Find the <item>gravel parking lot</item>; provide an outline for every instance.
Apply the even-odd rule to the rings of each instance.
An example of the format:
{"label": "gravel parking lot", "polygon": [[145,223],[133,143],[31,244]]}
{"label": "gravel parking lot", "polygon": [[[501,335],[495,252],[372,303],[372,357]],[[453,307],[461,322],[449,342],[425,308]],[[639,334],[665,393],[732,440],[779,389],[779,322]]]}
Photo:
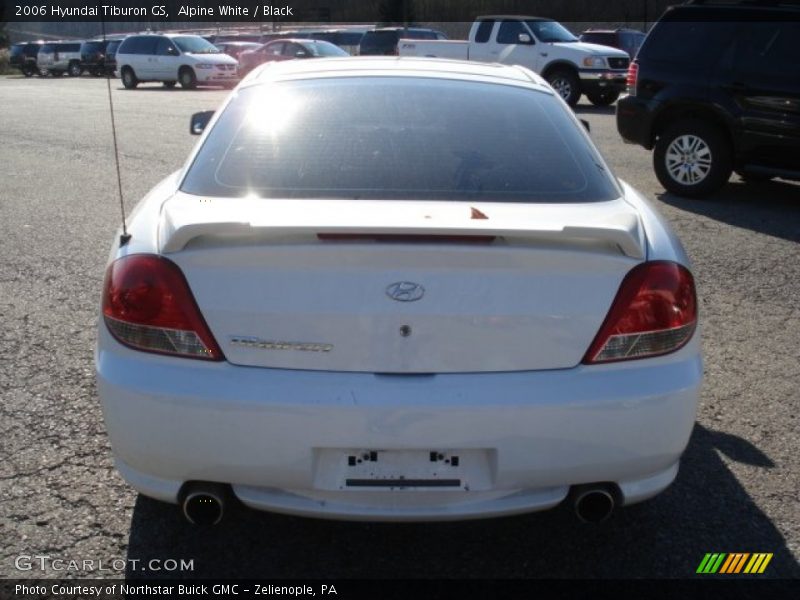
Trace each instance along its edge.
{"label": "gravel parking lot", "polygon": [[[38,567],[20,572],[14,564],[20,555],[96,561],[142,560],[126,572],[137,577],[191,576],[198,577],[691,577],[706,552],[774,552],[765,576],[800,578],[800,418],[796,415],[800,402],[800,185],[778,182],[745,185],[735,177],[716,197],[698,202],[663,193],[652,171],[650,152],[623,144],[616,131],[613,111],[580,104],[576,111],[591,123],[593,137],[618,175],[646,194],[671,221],[693,259],[701,303],[706,379],[697,424],[676,483],[657,499],[619,511],[608,523],[582,526],[567,508],[519,517],[449,524],[359,524],[302,519],[242,510],[233,512],[223,525],[205,532],[184,524],[176,507],[137,496],[114,471],[93,377],[93,350],[103,269],[119,216],[105,79],[0,78],[0,342],[3,352],[0,374],[0,577],[42,577]],[[188,134],[189,114],[218,106],[226,90],[167,90],[151,84],[129,92],[112,80],[127,212],[152,185],[180,166],[196,139]],[[146,569],[150,559],[193,560],[194,571],[181,573]],[[45,576],[108,576],[110,572],[56,571],[49,565]]]}

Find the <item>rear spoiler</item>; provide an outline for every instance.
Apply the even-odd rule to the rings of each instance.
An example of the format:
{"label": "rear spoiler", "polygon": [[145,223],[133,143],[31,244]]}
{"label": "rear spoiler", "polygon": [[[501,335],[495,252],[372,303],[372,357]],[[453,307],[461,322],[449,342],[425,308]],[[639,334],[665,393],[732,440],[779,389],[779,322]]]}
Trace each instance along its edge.
{"label": "rear spoiler", "polygon": [[179,192],[163,204],[158,234],[160,252],[167,254],[182,251],[191,240],[202,237],[278,239],[293,235],[321,235],[331,237],[338,235],[485,237],[490,236],[518,239],[545,240],[587,240],[615,244],[623,254],[636,259],[645,259],[645,239],[637,210],[621,199],[606,202],[575,204],[552,204],[436,202],[321,200],[299,200],[204,198]]}

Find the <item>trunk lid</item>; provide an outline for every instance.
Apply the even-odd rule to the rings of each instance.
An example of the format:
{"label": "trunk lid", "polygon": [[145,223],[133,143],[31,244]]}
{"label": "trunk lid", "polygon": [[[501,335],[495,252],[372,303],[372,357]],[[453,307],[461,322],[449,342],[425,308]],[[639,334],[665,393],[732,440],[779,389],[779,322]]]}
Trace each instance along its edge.
{"label": "trunk lid", "polygon": [[385,373],[485,372],[567,368],[578,365],[605,317],[624,275],[644,257],[645,240],[637,213],[625,200],[580,204],[518,204],[368,201],[291,201],[200,198],[179,193],[164,205],[159,231],[160,250],[182,268],[205,319],[227,359],[234,364],[262,367]]}

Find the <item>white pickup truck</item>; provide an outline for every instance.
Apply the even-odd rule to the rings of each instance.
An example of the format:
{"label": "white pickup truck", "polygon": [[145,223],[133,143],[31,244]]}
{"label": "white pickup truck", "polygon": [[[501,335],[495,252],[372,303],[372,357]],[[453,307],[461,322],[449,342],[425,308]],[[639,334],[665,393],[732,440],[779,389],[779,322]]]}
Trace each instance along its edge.
{"label": "white pickup truck", "polygon": [[625,88],[627,72],[630,58],[626,52],[615,48],[582,42],[558,22],[548,19],[523,16],[484,16],[477,19],[472,25],[468,41],[433,41],[410,39],[399,39],[398,48],[400,56],[434,57],[521,65],[542,75],[570,106],[575,106],[583,93],[594,105],[605,106],[614,102]]}

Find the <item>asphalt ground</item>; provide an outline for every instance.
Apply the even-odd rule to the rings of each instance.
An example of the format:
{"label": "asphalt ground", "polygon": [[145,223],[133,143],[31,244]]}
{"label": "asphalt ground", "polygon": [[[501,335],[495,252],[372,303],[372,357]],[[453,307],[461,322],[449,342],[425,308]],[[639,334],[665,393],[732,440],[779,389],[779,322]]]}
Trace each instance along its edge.
{"label": "asphalt ground", "polygon": [[[656,499],[620,510],[609,522],[593,526],[580,524],[567,508],[517,517],[443,524],[382,524],[331,522],[235,509],[217,529],[197,530],[182,522],[176,507],[138,496],[115,472],[93,377],[93,352],[104,263],[120,220],[105,79],[0,78],[0,390],[0,577],[129,575],[139,577],[503,577],[692,577],[705,552],[767,552],[775,554],[763,577],[800,577],[800,464],[798,420],[800,377],[800,186],[784,182],[745,185],[735,177],[718,195],[706,200],[686,200],[664,193],[652,172],[650,152],[623,144],[615,130],[613,111],[580,104],[576,112],[591,123],[592,135],[617,174],[651,198],[676,229],[694,263],[702,316],[706,378],[696,425],[676,482]],[[187,133],[190,113],[217,107],[227,92],[222,90],[168,91],[152,84],[129,92],[113,81],[126,212],[154,184],[181,165],[196,139]],[[35,558],[30,571],[21,556],[48,556],[52,559],[103,561],[112,571],[74,570]],[[141,566],[153,559],[193,560],[192,571],[170,573]],[[119,567],[125,558],[142,562]]]}

